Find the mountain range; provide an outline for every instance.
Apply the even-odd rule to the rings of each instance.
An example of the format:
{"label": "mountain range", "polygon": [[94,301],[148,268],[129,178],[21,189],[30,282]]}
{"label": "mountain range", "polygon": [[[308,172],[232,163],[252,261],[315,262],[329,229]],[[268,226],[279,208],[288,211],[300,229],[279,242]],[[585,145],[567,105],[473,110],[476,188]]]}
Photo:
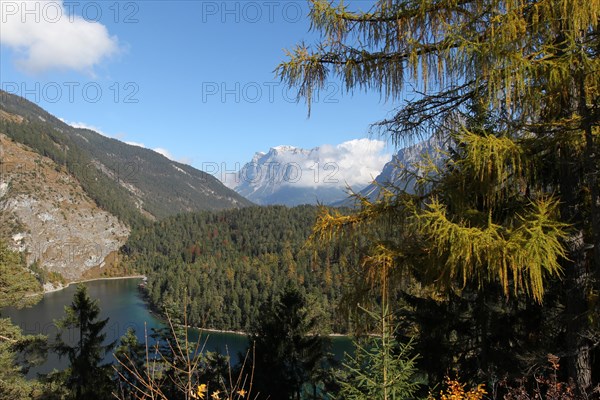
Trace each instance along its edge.
{"label": "mountain range", "polygon": [[[74,128],[27,100],[0,90],[0,110],[4,116],[13,114],[14,118],[2,118],[3,133],[14,140],[30,147],[35,151],[49,157],[79,179],[84,187],[100,205],[125,220],[136,218],[135,214],[154,219],[186,211],[213,210],[252,205],[246,199],[225,187],[213,176],[188,165],[173,161],[152,150],[132,145],[107,137],[88,129]],[[110,195],[119,196],[122,206],[111,204]],[[90,178],[103,184],[101,191],[96,189]]]}
{"label": "mountain range", "polygon": [[348,189],[358,190],[370,183],[379,173],[390,155],[384,153],[384,142],[367,139],[355,139],[334,146],[326,145],[309,149],[304,149],[292,146],[281,146],[273,147],[267,152],[257,152],[252,159],[242,167],[235,177],[223,182],[228,186],[255,203],[263,205],[276,204],[292,206],[302,204],[331,204],[346,198]]}
{"label": "mountain range", "polygon": [[222,183],[213,176],[188,165],[173,161],[150,149],[128,144],[90,130],[71,126],[25,99],[0,90],[0,239],[8,242],[11,247],[23,252],[29,264],[59,274],[68,280],[74,280],[118,261],[118,250],[126,240],[131,229],[178,213],[246,207],[255,204],[280,204],[290,206],[301,204],[323,204],[348,205],[348,187],[372,198],[376,198],[381,187],[390,184],[412,186],[399,172],[399,166],[414,166],[423,154],[433,154],[440,145],[433,139],[399,150],[386,165],[380,142],[361,139],[347,142],[337,146],[324,146],[306,150],[291,146],[276,146],[265,153],[259,152],[233,177]]}
{"label": "mountain range", "polygon": [[[422,173],[422,167],[418,164],[423,162],[424,158],[430,157],[438,164],[441,160],[438,150],[444,148],[443,144],[434,136],[429,139],[400,149],[380,170],[370,169],[371,175],[356,180],[355,170],[343,167],[346,161],[331,156],[331,152],[324,158],[322,148],[305,149],[289,146],[279,146],[271,148],[267,153],[257,151],[251,161],[245,164],[234,178],[229,177],[225,184],[253,202],[263,205],[276,204],[292,206],[300,204],[324,204],[336,206],[349,206],[353,201],[347,197],[349,189],[364,196],[374,199],[378,196],[382,187],[393,185],[401,187],[409,192],[414,191],[414,180],[409,178],[406,172]],[[348,183],[353,179],[353,185]]]}

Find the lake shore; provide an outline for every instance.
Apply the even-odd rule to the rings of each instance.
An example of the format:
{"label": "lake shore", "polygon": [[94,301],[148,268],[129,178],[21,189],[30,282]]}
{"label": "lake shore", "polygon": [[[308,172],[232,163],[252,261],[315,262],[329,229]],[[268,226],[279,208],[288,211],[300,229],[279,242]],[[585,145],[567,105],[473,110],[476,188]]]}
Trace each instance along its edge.
{"label": "lake shore", "polygon": [[[194,326],[185,326],[185,328],[190,329],[194,329],[203,332],[212,333],[210,332],[217,333],[222,333],[233,334],[237,335],[248,336],[249,334],[248,332],[229,330],[225,330],[209,328],[202,328]],[[351,336],[347,334],[335,333],[331,333],[326,335],[328,337],[340,337],[342,338],[349,337]],[[159,317],[161,317],[162,318],[163,317],[159,315]]]}
{"label": "lake shore", "polygon": [[65,289],[69,287],[70,285],[94,281],[103,280],[107,280],[130,279],[143,279],[147,277],[144,275],[129,275],[131,276],[111,277],[103,277],[86,279],[69,282],[67,284],[56,287],[52,286],[53,287],[44,287],[44,291],[35,293],[34,295],[46,295],[44,294],[60,291]]}
{"label": "lake shore", "polygon": [[207,332],[208,334],[213,333],[222,333],[233,334],[243,336],[248,336],[248,333],[241,331],[228,330],[224,330],[208,328],[201,328],[192,326],[188,326],[185,328],[189,329],[193,329],[197,330],[201,332]]}
{"label": "lake shore", "polygon": [[[63,290],[69,287],[70,285],[95,281],[106,280],[133,279],[143,279],[148,278],[144,275],[128,275],[130,276],[110,277],[103,277],[86,279],[69,282],[63,286],[51,288],[44,288],[43,292],[38,292],[32,295],[43,295]],[[248,336],[248,332],[232,330],[228,330],[209,328],[205,328],[194,326],[185,326],[189,329],[195,329],[202,332],[213,333],[233,334],[243,336]],[[154,308],[147,298],[143,298],[149,312],[153,314],[160,319],[168,326],[168,322],[165,316]],[[327,337],[347,337],[350,335],[337,333],[329,333]]]}

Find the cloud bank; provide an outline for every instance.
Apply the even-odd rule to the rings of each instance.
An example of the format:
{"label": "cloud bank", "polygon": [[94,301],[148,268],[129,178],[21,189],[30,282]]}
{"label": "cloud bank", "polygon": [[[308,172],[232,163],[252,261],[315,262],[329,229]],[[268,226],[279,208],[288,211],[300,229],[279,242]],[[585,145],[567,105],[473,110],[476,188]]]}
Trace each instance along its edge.
{"label": "cloud bank", "polygon": [[93,67],[120,51],[117,37],[110,35],[107,28],[99,22],[89,21],[79,16],[70,14],[63,1],[54,1],[46,0],[19,2],[0,0],[2,31],[0,37],[0,44],[15,50],[18,55],[16,61],[16,66],[27,73],[36,74],[54,69],[65,70],[74,70],[93,75]]}
{"label": "cloud bank", "polygon": [[361,139],[357,139],[342,143],[336,146],[326,145],[319,147],[319,158],[322,163],[334,163],[339,168],[339,178],[351,186],[362,186],[372,182],[375,177],[380,173],[384,165],[392,158],[390,153],[385,152],[385,142],[379,140]]}

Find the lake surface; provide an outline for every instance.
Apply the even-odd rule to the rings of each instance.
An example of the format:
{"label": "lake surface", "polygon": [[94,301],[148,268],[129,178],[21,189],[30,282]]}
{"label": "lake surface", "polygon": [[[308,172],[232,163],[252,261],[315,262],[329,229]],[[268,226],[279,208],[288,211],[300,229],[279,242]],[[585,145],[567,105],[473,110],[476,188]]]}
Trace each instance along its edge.
{"label": "lake surface", "polygon": [[[151,313],[138,290],[140,278],[126,279],[102,280],[86,282],[90,298],[98,299],[101,310],[100,319],[110,318],[105,330],[107,343],[119,340],[130,327],[135,329],[139,340],[144,343],[144,329],[150,334],[152,328],[160,328],[165,326],[162,321]],[[71,284],[68,288],[58,291],[45,294],[40,302],[32,307],[22,309],[6,308],[1,311],[2,317],[10,317],[14,324],[20,327],[25,334],[40,334],[47,335],[52,342],[58,331],[53,321],[61,318],[65,315],[64,307],[71,304],[77,286]],[[237,353],[245,351],[248,343],[245,335],[225,332],[201,332],[195,329],[189,329],[190,340],[196,341],[201,334],[200,341],[204,344],[206,339],[205,351],[217,351],[223,354],[227,352],[232,356],[232,363],[237,363]],[[47,362],[43,365],[29,371],[28,376],[33,377],[40,373],[44,374],[56,369],[66,368],[67,363],[66,359],[60,360],[53,354],[49,354]],[[350,339],[346,337],[333,337],[332,341],[334,354],[338,360],[342,357],[345,351],[351,351],[352,347]],[[65,332],[63,337],[71,341],[75,340],[75,332]],[[106,361],[114,361],[112,354],[107,357]]]}

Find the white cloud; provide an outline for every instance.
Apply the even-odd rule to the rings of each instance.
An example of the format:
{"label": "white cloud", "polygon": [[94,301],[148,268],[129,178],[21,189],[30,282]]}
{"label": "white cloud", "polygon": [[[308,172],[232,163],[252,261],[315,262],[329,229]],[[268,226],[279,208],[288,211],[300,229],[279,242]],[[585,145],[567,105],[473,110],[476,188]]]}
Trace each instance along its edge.
{"label": "white cloud", "polygon": [[106,27],[99,22],[89,21],[77,15],[70,15],[62,1],[41,0],[22,2],[0,0],[0,5],[2,13],[2,34],[0,38],[0,43],[15,50],[19,54],[15,64],[26,72],[35,74],[54,69],[65,70],[75,70],[93,75],[93,68],[107,58],[116,54],[120,51],[117,37],[110,35]]}
{"label": "white cloud", "polygon": [[[391,154],[385,151],[385,142],[380,140],[360,139],[355,139],[335,146],[325,145],[319,148],[319,157],[325,169],[323,173],[339,180],[353,187],[368,184],[380,173],[384,166],[391,158]],[[327,164],[331,167],[325,168]]]}
{"label": "white cloud", "polygon": [[[170,151],[166,149],[161,147],[150,149],[157,153],[158,153],[171,160],[179,162],[185,164],[191,165],[192,158],[187,157],[177,158],[176,159]],[[147,147],[144,143],[132,141],[125,141],[124,143],[138,147],[147,148]]]}
{"label": "white cloud", "polygon": [[385,141],[365,139],[356,139],[336,145],[326,144],[310,150],[299,149],[291,146],[280,146],[276,147],[266,154],[258,154],[254,162],[247,164],[242,170],[233,184],[228,182],[229,186],[260,186],[267,182],[274,182],[282,185],[302,187],[335,187],[344,188],[349,185],[354,189],[359,189],[371,183],[382,170],[384,165],[391,159],[391,154],[386,152]]}
{"label": "white cloud", "polygon": [[143,143],[132,141],[125,141],[126,144],[139,147],[146,148],[146,147]]}
{"label": "white cloud", "polygon": [[71,126],[75,128],[86,129],[94,131],[99,134],[106,137],[112,137],[101,130],[101,129],[95,126],[87,124],[83,122],[69,122],[61,118],[58,118],[62,121]]}
{"label": "white cloud", "polygon": [[163,148],[158,147],[153,149],[152,150],[158,153],[171,160],[174,160],[173,155],[167,150]]}
{"label": "white cloud", "polygon": [[176,158],[170,151],[166,149],[161,147],[156,147],[158,148],[153,148],[152,150],[162,155],[170,160],[178,162],[184,164],[191,165],[192,161],[192,157],[182,157]]}

